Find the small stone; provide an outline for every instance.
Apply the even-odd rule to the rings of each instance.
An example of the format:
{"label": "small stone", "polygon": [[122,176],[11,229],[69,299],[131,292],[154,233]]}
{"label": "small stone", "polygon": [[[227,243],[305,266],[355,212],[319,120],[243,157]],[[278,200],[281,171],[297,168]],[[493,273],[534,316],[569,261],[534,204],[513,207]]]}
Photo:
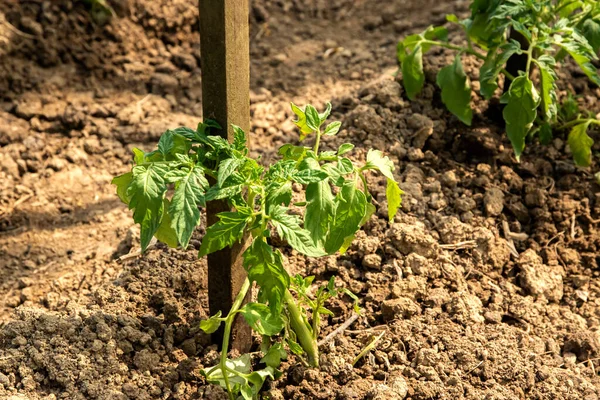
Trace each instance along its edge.
{"label": "small stone", "polygon": [[544,207],[547,202],[547,197],[545,191],[541,189],[537,188],[529,189],[531,187],[527,187],[526,190],[525,200],[525,204],[530,207]]}
{"label": "small stone", "polygon": [[379,270],[381,269],[382,261],[382,257],[376,254],[368,254],[363,258],[363,262],[362,263],[365,267],[373,269]]}
{"label": "small stone", "polygon": [[413,274],[418,275],[422,275],[427,276],[429,272],[428,266],[429,264],[428,259],[420,255],[415,253],[411,253],[406,257],[405,264],[409,266]]}
{"label": "small stone", "polygon": [[189,381],[197,379],[196,373],[199,365],[197,361],[191,358],[186,359],[181,361],[177,367],[177,371],[181,379],[185,381]]}
{"label": "small stone", "polygon": [[456,210],[462,213],[468,212],[471,211],[476,208],[476,204],[475,200],[471,197],[460,197],[462,198],[458,198],[455,202],[455,206]]}
{"label": "small stone", "polygon": [[19,278],[18,285],[19,289],[22,289],[30,286],[33,284],[33,280],[31,278],[25,277]]}
{"label": "small stone", "polygon": [[76,147],[71,147],[71,148],[67,150],[65,155],[67,160],[71,162],[76,164],[87,160],[88,159],[88,155],[81,149]]}
{"label": "small stone", "polygon": [[187,339],[181,344],[181,348],[186,355],[191,357],[195,355],[197,349],[195,341],[193,338],[189,338],[191,339]]}
{"label": "small stone", "polygon": [[482,311],[483,305],[478,296],[466,293],[456,293],[453,297],[447,307],[447,311],[452,317],[454,319],[463,324],[468,324],[473,322],[477,323],[481,323],[485,321],[484,317],[482,315]]}
{"label": "small stone", "polygon": [[289,58],[283,53],[279,53],[272,57],[270,63],[271,65],[276,66],[285,62]]}
{"label": "small stone", "polygon": [[180,68],[186,70],[190,71],[194,70],[197,66],[197,62],[195,57],[191,54],[183,52],[173,55],[172,60],[175,65]]}
{"label": "small stone", "polygon": [[486,311],[484,314],[485,321],[489,323],[496,324],[498,324],[502,322],[502,313],[497,311]]}
{"label": "small stone", "polygon": [[59,157],[53,157],[48,163],[48,167],[54,170],[55,171],[59,171],[63,169],[66,165],[66,164],[65,160]]}
{"label": "small stone", "polygon": [[155,73],[151,78],[151,92],[159,95],[172,94],[176,92],[179,85],[177,78],[171,75],[163,73]]}
{"label": "small stone", "polygon": [[0,373],[0,385],[2,385],[6,388],[8,388],[10,386],[10,382],[9,377],[2,373]]}
{"label": "small stone", "polygon": [[441,180],[442,184],[447,187],[451,188],[455,188],[459,182],[454,171],[447,171],[442,175]]}
{"label": "small stone", "polygon": [[567,366],[573,366],[575,365],[577,361],[577,357],[576,354],[569,352],[565,352],[563,355],[564,364]]}
{"label": "small stone", "polygon": [[563,282],[562,277],[557,269],[543,264],[541,257],[533,249],[529,249],[520,255],[519,263],[520,271],[518,275],[520,285],[532,295],[538,297],[542,296],[547,298],[550,302],[559,302],[563,296]]}
{"label": "small stone", "polygon": [[417,161],[423,160],[424,156],[422,149],[412,147],[408,149],[407,156],[409,160],[414,162]]}
{"label": "small stone", "polygon": [[407,120],[407,126],[414,131],[412,138],[412,146],[422,150],[428,138],[433,134],[433,130],[434,124],[432,120],[428,117],[421,114],[415,113],[410,116]]}
{"label": "small stone", "polygon": [[144,349],[134,355],[134,365],[141,371],[148,371],[152,369],[158,365],[160,358],[158,354],[152,353],[149,349]]}
{"label": "small stone", "polygon": [[22,18],[21,16],[20,24],[21,28],[24,32],[32,34],[36,36],[42,36],[43,34],[43,29],[42,25],[31,18],[23,16]]}
{"label": "small stone", "polygon": [[497,216],[501,214],[504,207],[504,194],[501,189],[495,188],[491,188],[486,191],[484,198],[484,204],[485,210],[487,215],[492,217]]}
{"label": "small stone", "polygon": [[98,137],[94,136],[93,136],[86,138],[83,143],[83,147],[85,152],[89,154],[98,154],[102,152],[102,148],[99,141]]}
{"label": "small stone", "polygon": [[381,308],[384,320],[387,322],[399,318],[409,318],[413,316],[421,313],[421,307],[409,298],[405,297],[401,297],[396,299],[385,300],[382,304]]}
{"label": "small stone", "polygon": [[0,171],[2,171],[13,177],[18,178],[20,175],[20,169],[19,164],[9,155],[1,152],[0,157]]}

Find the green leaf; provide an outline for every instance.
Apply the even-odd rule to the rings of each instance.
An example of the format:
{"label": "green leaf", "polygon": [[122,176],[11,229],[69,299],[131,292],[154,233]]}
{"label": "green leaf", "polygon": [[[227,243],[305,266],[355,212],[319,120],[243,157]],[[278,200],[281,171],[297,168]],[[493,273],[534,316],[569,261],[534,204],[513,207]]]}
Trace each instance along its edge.
{"label": "green leaf", "polygon": [[380,171],[385,177],[389,179],[394,180],[393,172],[395,167],[392,161],[379,150],[369,149],[367,156],[367,162],[364,168],[367,169],[375,169]]}
{"label": "green leaf", "polygon": [[437,84],[442,90],[441,96],[443,102],[451,113],[464,123],[470,127],[472,119],[472,110],[470,106],[471,98],[471,92],[469,82],[462,65],[459,54],[455,58],[454,63],[441,69],[437,76]]}
{"label": "green leaf", "polygon": [[498,53],[496,48],[490,49],[484,63],[480,69],[480,92],[486,99],[490,99],[494,94],[498,86],[497,80],[500,73],[511,56],[520,52],[520,45],[517,41],[512,41],[501,45]]}
{"label": "green leaf", "polygon": [[194,230],[200,221],[200,213],[198,206],[205,204],[204,194],[209,185],[202,171],[199,167],[195,167],[188,170],[186,174],[177,182],[174,194],[169,208],[169,212],[172,218],[172,226],[182,247],[186,248],[192,235]]}
{"label": "green leaf", "polygon": [[200,142],[200,137],[197,131],[187,127],[179,127],[172,130],[175,133],[195,142]]}
{"label": "green leaf", "polygon": [[322,181],[328,177],[327,172],[317,169],[305,169],[300,171],[296,172],[292,175],[293,180],[301,184],[307,184],[314,183]]}
{"label": "green leaf", "polygon": [[[244,375],[251,373],[251,355],[247,353],[235,359],[227,359],[226,364],[227,368],[234,370]],[[217,366],[206,368],[200,370],[201,374],[206,378],[209,383],[220,385],[221,387],[225,387],[225,381],[222,369]],[[226,372],[230,383],[240,385],[247,384],[247,379],[244,377],[229,371]]]}
{"label": "green leaf", "polygon": [[588,167],[591,163],[591,147],[593,146],[594,142],[592,138],[588,136],[587,131],[590,122],[589,120],[581,124],[575,125],[570,132],[568,138],[568,143],[574,158],[576,164],[581,167]]}
{"label": "green leaf", "polygon": [[239,126],[232,124],[232,128],[234,132],[234,136],[233,145],[234,148],[239,151],[243,151],[246,150],[246,142],[247,144],[245,132]]}
{"label": "green leaf", "polygon": [[525,76],[518,76],[512,83],[508,92],[502,97],[502,101],[508,104],[504,107],[503,114],[506,125],[507,134],[512,144],[517,159],[518,161],[525,146],[525,139],[536,117],[536,110],[540,102],[540,98],[533,84],[529,78]]}
{"label": "green leaf", "polygon": [[422,55],[422,47],[419,45],[409,54],[405,56],[401,64],[401,68],[403,76],[403,83],[407,95],[410,100],[414,100],[421,91],[424,85],[425,77],[423,70]]}
{"label": "green leaf", "polygon": [[248,324],[257,332],[262,335],[273,336],[278,334],[283,328],[284,324],[280,314],[275,314],[267,305],[260,303],[248,303],[238,310],[244,317]]}
{"label": "green leaf", "polygon": [[284,161],[287,161],[289,159],[298,161],[303,159],[307,152],[308,148],[304,146],[296,146],[289,144],[284,145],[279,148],[278,153],[284,157]]}
{"label": "green leaf", "polygon": [[288,338],[286,341],[289,347],[291,352],[299,356],[303,354],[304,352],[303,348],[295,341]]}
{"label": "green leaf", "polygon": [[308,127],[314,131],[318,130],[321,124],[321,122],[319,114],[315,108],[311,105],[310,104],[305,107],[306,123]]}
{"label": "green leaf", "polygon": [[333,183],[337,186],[342,187],[345,181],[344,176],[353,172],[354,172],[354,166],[351,160],[347,158],[341,158],[335,164],[331,163],[326,164],[321,167],[327,172],[327,173]]}
{"label": "green leaf", "polygon": [[556,63],[553,57],[546,55],[541,55],[536,61],[536,62],[540,69],[541,95],[542,107],[547,121],[554,121],[557,114],[557,100],[555,83],[556,75],[554,71],[556,67]]}
{"label": "green leaf", "polygon": [[552,128],[549,123],[545,122],[540,125],[539,136],[540,142],[545,145],[546,145],[550,144],[553,138],[552,129]]}
{"label": "green leaf", "polygon": [[244,400],[252,400],[253,398],[253,392],[251,387],[247,384],[243,384],[240,388],[240,392]]}
{"label": "green leaf", "polygon": [[576,119],[579,113],[580,113],[579,106],[576,99],[573,95],[569,93],[566,98],[561,105],[559,111],[559,116],[561,120],[567,122]]}
{"label": "green leaf", "polygon": [[345,183],[335,199],[335,213],[328,232],[329,232],[325,243],[325,248],[328,254],[334,254],[343,245],[346,238],[354,235],[359,228],[364,215],[365,215],[367,201],[364,193],[357,188],[354,181],[350,181]]}
{"label": "green leaf", "polygon": [[118,176],[112,179],[111,184],[118,186],[116,192],[119,198],[123,203],[128,204],[129,202],[129,198],[127,195],[127,189],[131,183],[133,178],[133,176],[131,171],[124,174]]}
{"label": "green leaf", "polygon": [[134,163],[137,165],[143,164],[145,161],[145,152],[137,148],[132,148],[132,152],[134,153]]}
{"label": "green leaf", "polygon": [[277,229],[279,235],[285,239],[291,247],[303,254],[314,257],[322,256],[326,254],[322,249],[318,248],[308,231],[300,226],[300,218],[297,216],[291,215],[287,213],[288,209],[281,206],[275,206],[270,211],[271,220]]}
{"label": "green leaf", "polygon": [[305,194],[307,203],[305,215],[305,227],[309,232],[314,243],[319,247],[323,247],[330,222],[334,214],[334,199],[328,179],[323,181],[309,184],[306,188]]}
{"label": "green leaf", "polygon": [[166,185],[164,177],[168,170],[167,166],[159,164],[151,164],[147,166],[135,166],[132,171],[133,177],[131,182],[126,192],[126,196],[130,198],[129,208],[133,210],[133,220],[140,225],[141,230],[140,235],[142,251],[146,249],[161,222],[164,209],[163,197],[166,190]]}
{"label": "green leaf", "polygon": [[275,312],[280,312],[283,303],[283,297],[290,284],[290,278],[283,265],[282,255],[278,251],[274,252],[270,246],[261,237],[257,237],[243,254],[243,264],[248,272],[248,278],[252,281],[256,281],[264,298],[268,300],[270,308]]}
{"label": "green leaf", "polygon": [[359,298],[352,292],[346,288],[341,288],[340,291],[350,297],[353,301],[353,306],[354,310],[357,314],[361,314],[361,310],[358,303],[359,303]]}
{"label": "green leaf", "polygon": [[293,103],[290,103],[292,110],[298,118],[294,123],[301,131],[301,140],[308,134],[312,133],[314,130],[310,128],[307,124],[306,115],[303,109],[300,108]]}
{"label": "green leaf", "polygon": [[158,151],[165,157],[169,154],[174,146],[173,132],[168,130],[168,131],[164,132],[161,136],[158,143]]}
{"label": "green leaf", "polygon": [[252,217],[251,210],[247,210],[232,212],[224,212],[217,214],[219,221],[207,228],[206,233],[202,241],[199,253],[199,258],[232,245],[237,242],[242,238],[245,227]]}
{"label": "green leaf", "polygon": [[293,193],[292,190],[292,182],[289,181],[285,182],[281,182],[273,183],[267,186],[267,194],[266,199],[267,211],[269,211],[271,207],[278,205],[283,205],[288,206],[291,202]]}
{"label": "green leaf", "polygon": [[246,184],[234,184],[226,187],[220,187],[216,185],[209,188],[206,193],[205,198],[206,201],[217,200],[219,199],[230,198],[242,192],[242,191]]}
{"label": "green leaf", "polygon": [[454,14],[447,14],[446,17],[446,19],[448,22],[457,23],[459,22],[458,17]]}
{"label": "green leaf", "polygon": [[244,164],[245,160],[238,158],[229,158],[220,162],[217,174],[217,186],[222,187],[225,182],[240,166]]}
{"label": "green leaf", "polygon": [[274,373],[274,369],[268,366],[262,370],[254,371],[247,377],[249,382],[251,382],[253,386],[252,388],[253,394],[253,398],[257,398],[259,392],[264,382],[268,378],[275,379]]}
{"label": "green leaf", "polygon": [[571,57],[572,57],[582,70],[587,77],[596,85],[600,85],[600,77],[596,68],[591,64],[590,60],[593,58],[597,58],[593,50],[585,38],[583,38],[583,42],[574,39],[578,36],[573,35],[571,38],[563,39],[557,36],[554,37],[555,43],[568,52]]}
{"label": "green leaf", "polygon": [[324,123],[325,121],[329,116],[331,112],[332,108],[332,106],[330,102],[327,102],[326,105],[326,109],[323,113],[319,113],[320,124]]}
{"label": "green leaf", "polygon": [[341,122],[337,121],[331,123],[325,128],[324,135],[332,136],[337,134],[338,133],[341,126]]}
{"label": "green leaf", "polygon": [[[178,237],[175,231],[172,226],[172,221],[171,217],[168,212],[163,212],[163,216],[160,224],[157,230],[154,235],[156,239],[172,248],[176,248],[179,242]],[[169,200],[165,198],[164,201],[164,210],[168,210],[170,206]]]}
{"label": "green leaf", "polygon": [[287,353],[283,347],[282,343],[274,343],[269,349],[265,355],[260,361],[260,362],[265,364],[270,367],[275,369],[279,368],[281,364],[281,360],[287,360]]}
{"label": "green leaf", "polygon": [[353,144],[349,143],[343,143],[338,149],[337,154],[340,156],[349,152],[353,150],[355,146]]}
{"label": "green leaf", "polygon": [[200,323],[200,327],[205,333],[210,334],[211,334],[217,331],[220,326],[222,322],[222,320],[221,315],[222,315],[221,311],[218,311],[216,315],[212,316],[208,319],[206,320],[202,320]]}
{"label": "green leaf", "polygon": [[586,19],[582,25],[582,32],[585,37],[596,53],[600,50],[600,22],[592,19]]}
{"label": "green leaf", "polygon": [[401,196],[403,192],[399,187],[397,183],[393,180],[388,178],[387,181],[386,192],[386,196],[388,203],[388,217],[390,222],[393,222],[402,201]]}

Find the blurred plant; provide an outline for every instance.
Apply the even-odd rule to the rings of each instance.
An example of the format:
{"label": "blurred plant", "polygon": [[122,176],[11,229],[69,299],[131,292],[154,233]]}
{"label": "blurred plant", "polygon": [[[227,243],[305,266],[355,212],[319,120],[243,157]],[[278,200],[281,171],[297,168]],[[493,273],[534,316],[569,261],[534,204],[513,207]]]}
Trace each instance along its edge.
{"label": "blurred plant", "polygon": [[[450,112],[467,125],[472,123],[471,92],[470,81],[463,68],[461,58],[463,54],[471,55],[483,61],[479,72],[480,94],[488,100],[495,94],[498,87],[499,76],[503,75],[505,85],[511,84],[500,99],[505,105],[503,112],[508,137],[519,161],[527,139],[537,135],[542,143],[551,142],[553,130],[571,129],[567,141],[578,166],[589,166],[591,162],[591,149],[593,141],[586,132],[591,125],[600,125],[600,121],[590,115],[582,115],[572,111],[572,102],[559,107],[556,82],[556,64],[569,55],[594,85],[600,85],[600,76],[590,60],[596,60],[600,44],[600,2],[592,0],[473,0],[470,7],[471,17],[461,21],[454,15],[446,16],[449,22],[458,23],[466,33],[466,46],[459,46],[449,42],[447,28],[431,26],[421,33],[408,36],[398,44],[397,55],[401,68],[404,86],[408,97],[412,100],[421,92],[425,81],[421,57],[433,46],[440,46],[458,52],[452,64],[441,69],[437,75],[436,84],[440,87],[442,100]],[[524,67],[515,74],[508,73],[506,66],[512,56],[525,55]],[[519,33],[522,43],[511,38],[510,31]],[[534,68],[538,68],[539,76],[534,82],[531,73]]]}

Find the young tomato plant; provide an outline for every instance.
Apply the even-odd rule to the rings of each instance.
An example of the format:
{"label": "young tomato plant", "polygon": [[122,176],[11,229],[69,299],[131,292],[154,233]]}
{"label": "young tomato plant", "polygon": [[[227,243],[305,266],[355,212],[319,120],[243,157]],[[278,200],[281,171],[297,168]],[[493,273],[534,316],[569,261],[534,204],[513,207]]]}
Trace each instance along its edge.
{"label": "young tomato plant", "polygon": [[[448,110],[464,123],[470,126],[472,118],[470,81],[463,69],[461,55],[468,54],[483,61],[480,71],[480,94],[487,99],[495,95],[500,74],[510,85],[500,99],[505,105],[503,112],[508,137],[519,160],[528,138],[537,134],[542,143],[551,142],[553,129],[571,129],[568,140],[575,162],[581,166],[590,166],[593,141],[587,134],[587,129],[592,125],[600,125],[600,121],[590,116],[575,116],[570,120],[564,120],[559,113],[556,85],[556,64],[569,55],[594,85],[600,85],[600,76],[590,61],[596,59],[600,44],[600,3],[593,0],[475,0],[471,3],[471,17],[460,22],[454,14],[447,16],[448,21],[460,24],[466,33],[467,42],[465,46],[458,46],[448,42],[448,33],[445,27],[429,27],[422,33],[409,36],[398,44],[397,54],[407,95],[412,101],[423,88],[425,79],[421,57],[434,45],[457,51],[454,62],[439,71],[436,82],[441,89],[441,97]],[[505,69],[508,61],[513,55],[526,55],[525,68],[514,76]],[[522,37],[523,44],[509,37],[512,30]],[[540,72],[534,82],[531,72],[535,68]]]}
{"label": "young tomato plant", "polygon": [[[210,334],[224,324],[224,334],[220,363],[202,371],[208,381],[225,387],[232,399],[239,395],[245,399],[255,398],[265,379],[277,377],[280,360],[286,357],[284,343],[308,365],[316,367],[319,362],[317,341],[321,315],[332,314],[325,307],[326,300],[339,294],[347,294],[356,301],[356,297],[346,290],[337,290],[332,279],[325,287],[318,289],[314,300],[308,291],[313,278],[290,278],[286,270],[282,253],[270,244],[271,230],[297,251],[309,257],[318,257],[345,251],[350,245],[356,233],[375,211],[364,175],[370,171],[379,171],[387,180],[388,217],[393,219],[401,203],[401,191],[393,176],[394,164],[378,150],[369,150],[364,165],[357,165],[345,155],[355,147],[347,142],[334,151],[320,151],[321,136],[333,136],[340,130],[340,122],[325,123],[331,111],[331,105],[321,114],[311,104],[302,109],[292,104],[301,141],[310,136],[315,138],[313,147],[286,144],[279,149],[280,160],[265,167],[249,156],[245,134],[239,127],[233,126],[235,137],[233,144],[209,132],[220,127],[211,120],[199,125],[197,129],[179,128],[165,132],[159,140],[157,150],[147,153],[135,148],[133,170],[114,179],[118,195],[133,211],[133,220],[141,226],[141,247],[145,250],[153,236],[170,246],[187,246],[194,230],[200,222],[200,207],[213,200],[226,199],[233,211],[218,213],[219,221],[207,228],[199,252],[199,258],[232,245],[248,235],[251,241],[243,254],[243,263],[248,275],[227,316],[217,314],[201,323],[201,329]],[[266,368],[252,371],[250,354],[232,360],[227,358],[231,328],[236,314],[241,314],[252,328],[264,337],[274,337],[283,332],[283,341],[269,346],[262,361]],[[254,302],[242,304],[253,281],[259,286],[258,298]],[[304,201],[293,202],[293,183],[304,188]],[[298,301],[290,294],[290,288],[298,294]]]}

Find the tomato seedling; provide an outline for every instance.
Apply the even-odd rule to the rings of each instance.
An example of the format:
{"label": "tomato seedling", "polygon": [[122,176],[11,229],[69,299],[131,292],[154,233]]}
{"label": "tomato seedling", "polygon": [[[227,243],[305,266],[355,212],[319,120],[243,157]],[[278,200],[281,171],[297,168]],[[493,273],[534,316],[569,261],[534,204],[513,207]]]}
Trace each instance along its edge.
{"label": "tomato seedling", "polygon": [[[309,366],[317,367],[319,363],[317,340],[319,333],[321,315],[332,315],[324,306],[328,298],[347,293],[356,303],[357,297],[343,289],[336,289],[333,279],[318,289],[314,298],[308,293],[313,277],[291,279],[284,266],[284,255],[269,242],[272,230],[298,252],[311,257],[319,257],[345,251],[350,245],[356,233],[375,211],[365,175],[368,171],[377,170],[387,179],[388,218],[392,221],[401,203],[402,192],[394,178],[392,161],[378,150],[369,150],[364,165],[358,165],[345,155],[355,147],[350,143],[343,144],[335,151],[321,151],[321,137],[337,135],[341,122],[325,123],[331,111],[331,104],[320,114],[311,104],[302,109],[292,104],[301,140],[314,135],[314,145],[309,147],[286,144],[279,149],[280,160],[266,167],[260,165],[257,160],[249,156],[245,133],[234,125],[235,139],[232,143],[209,133],[220,126],[210,120],[200,124],[197,129],[179,128],[167,131],[161,136],[156,150],[147,153],[135,148],[133,170],[113,179],[119,197],[133,212],[133,219],[141,228],[141,246],[144,251],[153,236],[172,247],[188,245],[193,232],[200,222],[200,207],[213,200],[226,199],[233,211],[218,213],[219,221],[207,228],[199,250],[199,258],[232,245],[249,235],[249,245],[243,253],[243,263],[248,275],[227,316],[219,314],[201,322],[201,329],[208,333],[215,332],[224,322],[224,332],[220,363],[201,371],[208,381],[223,386],[233,400],[239,393],[245,400],[256,397],[266,377],[276,378],[281,359],[286,357],[285,345]],[[276,342],[264,349],[263,369],[252,371],[251,358],[247,353],[233,360],[227,358],[231,328],[236,314],[241,314],[253,330],[267,338],[263,344],[270,345],[271,339],[283,332],[283,342]],[[256,301],[242,304],[253,281],[260,287]],[[293,202],[293,184],[298,184],[304,191],[304,200]],[[290,288],[297,293],[299,301],[292,296]]]}
{"label": "tomato seedling", "polygon": [[[465,53],[484,61],[479,70],[480,94],[487,99],[493,97],[498,87],[499,76],[504,75],[505,82],[510,81],[510,86],[500,99],[505,105],[503,112],[507,133],[518,161],[524,149],[527,138],[537,135],[543,144],[551,142],[553,129],[571,129],[567,139],[576,164],[580,166],[589,166],[591,162],[591,148],[594,142],[586,132],[590,125],[600,125],[600,121],[590,115],[570,115],[571,119],[565,119],[565,113],[561,113],[557,97],[556,74],[556,64],[569,55],[593,84],[600,85],[600,76],[591,61],[596,59],[600,44],[600,3],[593,0],[476,0],[471,3],[471,17],[461,21],[454,15],[447,16],[447,21],[460,24],[466,34],[467,42],[464,47],[449,43],[447,28],[431,26],[421,33],[408,36],[398,44],[397,55],[407,96],[412,100],[421,92],[425,81],[422,57],[432,46],[440,46],[458,52],[452,64],[441,69],[437,75],[436,84],[440,87],[442,100],[450,112],[466,125],[471,125],[473,113],[471,106],[471,89],[469,79],[462,66],[461,57]],[[525,67],[515,77],[506,70],[506,64],[513,55],[526,55]],[[520,42],[509,37],[511,30],[519,33],[526,45],[522,46]],[[539,70],[538,78],[533,81],[531,72],[535,67]]]}

